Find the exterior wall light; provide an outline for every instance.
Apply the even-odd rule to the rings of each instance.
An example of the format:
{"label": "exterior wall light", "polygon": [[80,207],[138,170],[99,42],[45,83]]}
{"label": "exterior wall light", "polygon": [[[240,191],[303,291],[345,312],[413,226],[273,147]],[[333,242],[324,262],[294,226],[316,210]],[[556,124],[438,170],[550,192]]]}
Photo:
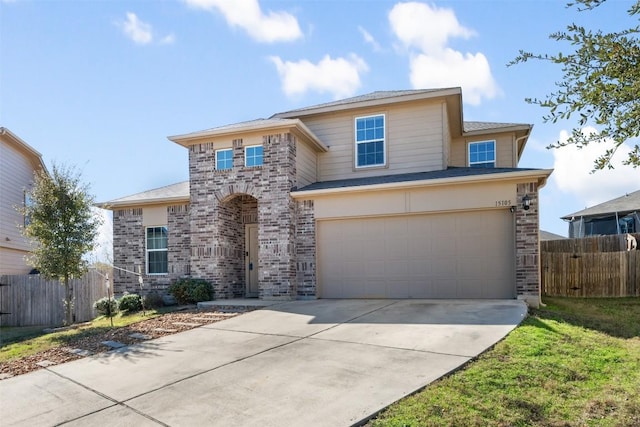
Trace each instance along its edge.
{"label": "exterior wall light", "polygon": [[522,199],[522,203],[523,207],[524,210],[528,210],[530,209],[531,201],[530,196],[529,198],[528,194],[525,194]]}

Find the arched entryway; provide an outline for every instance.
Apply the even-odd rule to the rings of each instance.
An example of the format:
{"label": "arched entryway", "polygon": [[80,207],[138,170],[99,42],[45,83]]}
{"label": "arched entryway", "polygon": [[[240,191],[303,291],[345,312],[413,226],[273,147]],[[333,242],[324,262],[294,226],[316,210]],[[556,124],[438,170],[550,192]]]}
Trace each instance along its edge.
{"label": "arched entryway", "polygon": [[259,296],[258,270],[259,266],[258,255],[259,244],[258,239],[258,199],[246,194],[234,194],[223,200],[218,204],[217,227],[217,244],[219,248],[214,255],[217,260],[217,292],[220,297],[232,298],[255,297]]}

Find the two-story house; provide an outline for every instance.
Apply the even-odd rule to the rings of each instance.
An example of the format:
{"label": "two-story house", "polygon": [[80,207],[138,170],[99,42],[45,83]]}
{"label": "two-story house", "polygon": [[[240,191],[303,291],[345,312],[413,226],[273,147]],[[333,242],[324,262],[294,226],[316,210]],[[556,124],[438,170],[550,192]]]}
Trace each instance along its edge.
{"label": "two-story house", "polygon": [[41,154],[7,128],[0,127],[0,274],[15,275],[29,273],[33,268],[26,262],[26,257],[31,251],[30,241],[22,235],[21,229],[25,224],[25,219],[18,209],[28,202],[26,198],[26,191],[30,189],[34,179],[34,173],[39,170],[46,170]]}
{"label": "two-story house", "polygon": [[[338,298],[520,298],[535,306],[540,300],[538,192],[552,171],[516,168],[531,131],[531,124],[463,122],[461,88],[380,92],[281,113],[269,117],[168,138],[189,151],[189,181],[103,203],[114,212],[114,261],[118,267],[146,273],[145,283],[161,289],[185,274],[213,282],[216,298],[255,297],[266,299]],[[117,292],[137,290],[137,279],[123,272],[115,278]]]}

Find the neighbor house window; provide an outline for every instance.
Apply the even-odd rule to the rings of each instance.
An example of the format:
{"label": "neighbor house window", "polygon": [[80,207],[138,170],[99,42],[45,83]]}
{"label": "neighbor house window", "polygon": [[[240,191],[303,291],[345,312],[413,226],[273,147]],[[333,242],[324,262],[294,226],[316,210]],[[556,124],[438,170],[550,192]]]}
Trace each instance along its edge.
{"label": "neighbor house window", "polygon": [[249,146],[245,148],[245,166],[249,167],[256,166],[261,166],[263,163],[263,148],[260,144],[255,146]]}
{"label": "neighbor house window", "polygon": [[146,227],[146,244],[147,266],[147,274],[166,274],[168,271],[168,230],[166,226],[162,226],[158,227]]}
{"label": "neighbor house window", "polygon": [[469,167],[488,168],[495,168],[495,141],[483,141],[481,142],[475,142],[469,143]]}
{"label": "neighbor house window", "polygon": [[233,165],[233,149],[223,149],[221,150],[216,150],[215,154],[216,166],[216,170],[225,170],[232,169]]}
{"label": "neighbor house window", "polygon": [[385,116],[381,114],[372,116],[360,117],[355,119],[356,166],[356,167],[385,166]]}

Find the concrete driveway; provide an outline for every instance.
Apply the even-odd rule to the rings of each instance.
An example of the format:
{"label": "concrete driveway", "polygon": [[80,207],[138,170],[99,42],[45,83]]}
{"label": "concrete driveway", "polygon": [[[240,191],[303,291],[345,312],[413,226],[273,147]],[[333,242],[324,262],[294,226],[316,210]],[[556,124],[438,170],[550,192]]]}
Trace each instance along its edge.
{"label": "concrete driveway", "polygon": [[121,426],[226,426],[230,425],[257,426],[348,426],[359,422],[395,401],[421,388],[470,360],[501,339],[522,321],[527,311],[525,304],[514,300],[482,301],[401,300],[318,300],[281,303],[214,324],[16,377],[0,381],[0,409],[2,426],[93,426],[98,425]]}

